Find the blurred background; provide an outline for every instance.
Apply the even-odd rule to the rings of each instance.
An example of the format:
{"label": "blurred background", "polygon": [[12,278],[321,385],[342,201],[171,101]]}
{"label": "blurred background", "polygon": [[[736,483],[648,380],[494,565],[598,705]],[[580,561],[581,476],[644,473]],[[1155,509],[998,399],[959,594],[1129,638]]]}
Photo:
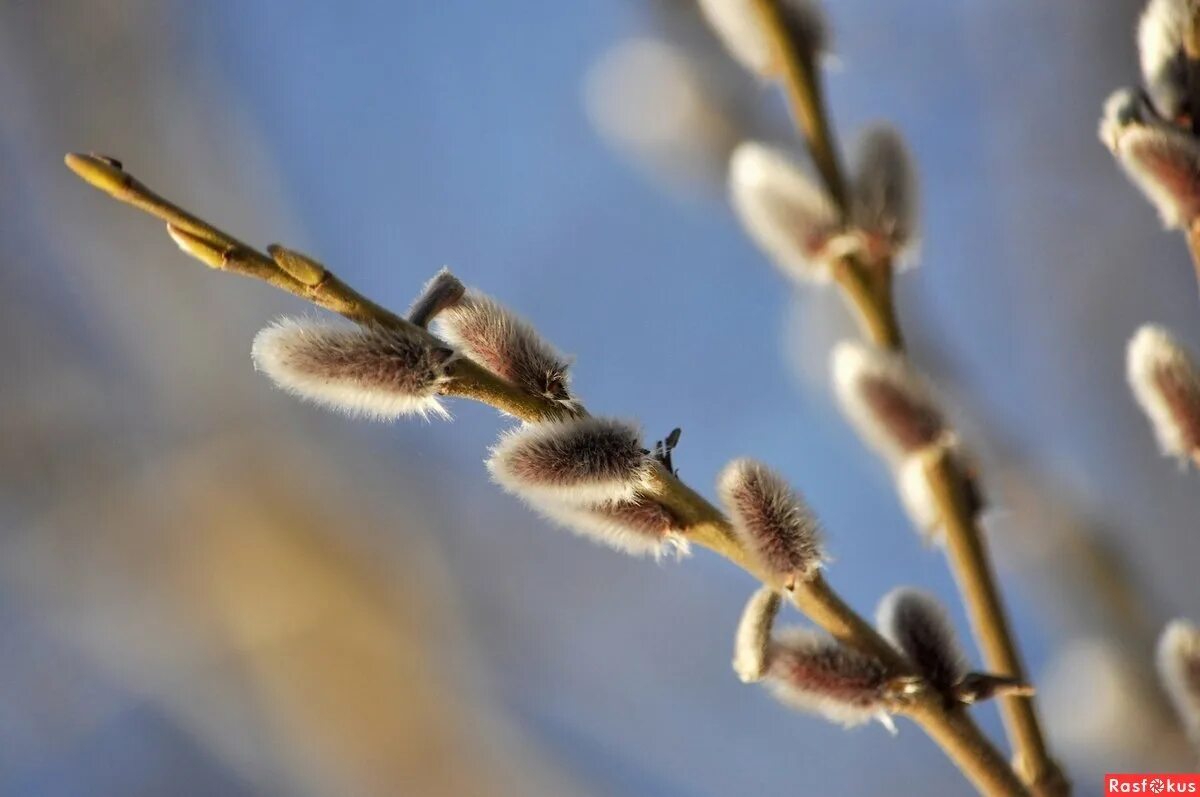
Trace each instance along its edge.
{"label": "blurred background", "polygon": [[[835,557],[829,579],[864,613],[895,584],[918,584],[958,606],[944,560],[908,530],[886,472],[858,442],[829,400],[826,352],[853,328],[834,294],[795,291],[755,251],[729,212],[722,179],[728,149],[744,137],[792,140],[782,102],[731,64],[687,0],[341,3],[253,0],[12,0],[0,4],[0,329],[7,340],[0,379],[0,795],[499,795],[966,794],[968,786],[916,728],[843,730],[783,708],[730,673],[731,636],[751,580],[706,552],[680,564],[632,561],[551,528],[490,485],[481,459],[504,422],[485,406],[454,404],[455,421],[383,426],[331,416],[273,390],[249,363],[251,336],[274,316],[308,309],[263,285],[210,272],[180,255],[158,224],[80,184],[61,164],[69,149],[110,153],[151,186],[255,245],[277,240],[316,255],[365,294],[401,310],[441,264],[521,311],[577,361],[575,385],[593,410],[641,419],[651,440],[683,427],[675,461],[685,479],[706,493],[725,460],[750,453],[779,468],[803,489],[824,521]],[[947,387],[999,507],[989,530],[1053,741],[1084,795],[1099,793],[1101,772],[1189,767],[1150,670],[1154,635],[1172,615],[1200,615],[1196,479],[1161,458],[1123,382],[1124,343],[1142,321],[1163,322],[1195,349],[1200,342],[1196,286],[1181,239],[1167,234],[1094,137],[1102,99],[1136,78],[1132,28],[1141,2],[1009,0],[827,0],[837,56],[828,86],[836,128],[846,140],[870,121],[891,119],[912,142],[924,184],[923,262],[900,283],[901,313],[917,359]],[[993,706],[976,711],[990,732],[1000,730]]]}

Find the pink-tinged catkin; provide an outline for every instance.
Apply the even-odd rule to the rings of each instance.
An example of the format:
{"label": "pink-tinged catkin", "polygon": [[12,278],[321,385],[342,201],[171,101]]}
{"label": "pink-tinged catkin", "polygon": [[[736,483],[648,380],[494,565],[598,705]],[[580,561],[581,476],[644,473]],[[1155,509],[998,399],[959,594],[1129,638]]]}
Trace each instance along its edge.
{"label": "pink-tinged catkin", "polygon": [[812,712],[848,727],[878,719],[890,728],[889,701],[889,673],[884,664],[837,642],[823,633],[807,629],[789,629],[776,635],[768,650],[767,685],[779,700],[797,709]]}
{"label": "pink-tinged catkin", "polygon": [[1131,180],[1137,185],[1156,208],[1164,225],[1169,228],[1186,228],[1200,213],[1200,141],[1188,131],[1171,124],[1159,117],[1140,95],[1130,90],[1120,90],[1111,95],[1105,104],[1099,128],[1099,138],[1108,147]]}
{"label": "pink-tinged catkin", "polygon": [[1194,744],[1200,749],[1200,629],[1186,620],[1178,619],[1168,624],[1160,637],[1157,653],[1157,663],[1162,684],[1178,713]]}
{"label": "pink-tinged catkin", "polygon": [[902,587],[892,591],[883,598],[877,610],[877,626],[881,634],[909,659],[917,671],[936,688],[948,692],[966,676],[966,659],[959,645],[952,625],[944,607],[932,596],[918,590]]}
{"label": "pink-tinged catkin", "polygon": [[576,506],[628,500],[648,486],[654,463],[642,447],[640,430],[633,424],[619,420],[593,417],[524,425],[505,434],[493,448],[487,464],[493,477],[506,491],[535,502],[547,501]]}
{"label": "pink-tinged catkin", "polygon": [[918,236],[919,204],[916,172],[908,149],[899,133],[889,126],[881,125],[867,129],[858,143],[854,168],[850,215],[853,228],[862,236],[866,253],[872,260],[889,259],[902,265],[914,262]]}
{"label": "pink-tinged catkin", "polygon": [[[760,20],[752,0],[699,0],[703,15],[734,58],[747,69],[763,77],[769,77],[779,72],[779,65],[772,45]],[[791,38],[802,51],[813,57],[828,50],[829,34],[822,14],[816,3],[809,0],[780,0],[780,11]]]}
{"label": "pink-tinged catkin", "polygon": [[435,321],[438,333],[456,350],[498,376],[536,395],[566,403],[573,402],[569,390],[568,359],[540,336],[531,324],[489,297],[474,291],[470,291],[451,306],[444,308]]}
{"label": "pink-tinged catkin", "polygon": [[446,268],[442,268],[427,282],[409,310],[409,320],[418,327],[427,328],[429,324],[438,314],[462,300],[466,291],[465,286]]}
{"label": "pink-tinged catkin", "polygon": [[329,323],[315,320],[284,318],[258,332],[251,350],[256,369],[262,371],[279,387],[303,399],[352,415],[387,420],[408,414],[448,416],[438,400],[439,391],[448,379],[446,369],[454,353],[421,332]]}
{"label": "pink-tinged catkin", "polygon": [[1149,418],[1159,445],[1164,454],[1185,460],[1200,458],[1200,374],[1193,359],[1163,327],[1145,324],[1131,339],[1127,351],[1127,377],[1135,398]]}
{"label": "pink-tinged catkin", "polygon": [[845,341],[835,346],[831,357],[832,377],[839,405],[844,414],[865,441],[893,466],[897,466],[909,456],[939,442],[946,432],[946,421],[928,386],[903,359],[865,344]]}
{"label": "pink-tinged catkin", "polygon": [[722,502],[729,514],[735,532],[768,573],[786,587],[791,587],[795,581],[809,578],[817,572],[824,559],[819,526],[802,497],[779,476],[764,465],[749,459],[738,459],[726,466],[718,480],[718,491]]}
{"label": "pink-tinged catkin", "polygon": [[735,646],[732,666],[739,679],[744,683],[757,682],[766,676],[772,627],[781,605],[781,595],[769,587],[762,587],[753,594],[744,608],[735,636]]}
{"label": "pink-tinged catkin", "polygon": [[531,502],[535,509],[552,521],[567,528],[579,535],[621,552],[635,556],[652,556],[658,560],[672,552],[679,556],[687,555],[689,548],[681,522],[671,510],[650,496],[636,495],[628,500],[610,501],[581,506],[549,500],[539,500]]}
{"label": "pink-tinged catkin", "polygon": [[830,254],[843,230],[840,215],[828,194],[806,175],[792,159],[780,150],[755,142],[744,142],[735,149],[730,161],[729,186],[732,204],[749,236],[770,259],[790,278],[801,281],[826,282],[830,277]]}

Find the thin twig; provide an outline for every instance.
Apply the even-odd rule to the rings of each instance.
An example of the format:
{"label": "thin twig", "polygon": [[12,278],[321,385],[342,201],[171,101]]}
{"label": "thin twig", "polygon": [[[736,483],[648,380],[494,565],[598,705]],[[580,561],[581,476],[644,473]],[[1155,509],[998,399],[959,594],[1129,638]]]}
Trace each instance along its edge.
{"label": "thin twig", "polygon": [[[68,155],[65,163],[84,180],[113,197],[165,221],[173,238],[190,254],[219,269],[256,278],[355,321],[429,333],[360,295],[326,269],[315,285],[308,285],[289,274],[271,257],[247,245],[162,198],[128,174],[114,160],[88,155]],[[1028,793],[997,749],[990,744],[961,707],[950,705],[933,689],[919,689],[897,708],[924,729],[981,793],[1001,797],[1024,797]],[[660,465],[656,465],[652,490],[683,521],[689,541],[712,550],[770,586],[780,588],[739,543],[725,514]],[[791,593],[792,601],[818,625],[840,641],[880,659],[896,677],[915,677],[910,665],[819,576],[798,584]],[[558,402],[527,392],[490,373],[463,357],[444,392],[449,395],[477,400],[515,417],[534,422],[563,417],[570,412]]]}
{"label": "thin twig", "polygon": [[794,39],[789,30],[778,0],[752,0],[760,23],[767,34],[774,56],[775,64],[798,126],[807,140],[814,163],[829,193],[843,215],[847,208],[847,192],[829,117],[823,110],[822,86],[816,75],[815,64],[818,54],[800,46]]}
{"label": "thin twig", "polygon": [[[1026,682],[1027,678],[1002,601],[983,533],[978,524],[961,468],[945,450],[940,450],[926,461],[926,475],[944,525],[946,551],[986,666],[991,673]],[[1038,721],[1032,695],[1010,695],[999,698],[1002,719],[1014,748],[1015,766],[1036,795],[1060,795],[1070,791],[1065,777],[1050,755]]]}
{"label": "thin twig", "polygon": [[847,301],[854,309],[860,325],[876,345],[895,351],[903,350],[904,342],[894,307],[890,264],[870,268],[856,256],[847,256],[838,259],[833,266],[833,277]]}

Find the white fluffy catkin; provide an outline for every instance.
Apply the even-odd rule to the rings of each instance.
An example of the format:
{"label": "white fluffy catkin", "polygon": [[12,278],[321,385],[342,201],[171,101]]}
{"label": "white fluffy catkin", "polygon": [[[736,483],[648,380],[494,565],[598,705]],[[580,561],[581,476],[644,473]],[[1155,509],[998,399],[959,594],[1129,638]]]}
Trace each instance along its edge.
{"label": "white fluffy catkin", "polygon": [[881,634],[910,660],[918,672],[937,688],[947,692],[961,681],[967,672],[966,661],[945,608],[932,596],[916,589],[901,587],[890,592],[882,599],[877,610],[876,623]]}
{"label": "white fluffy catkin", "polygon": [[436,331],[456,350],[498,376],[536,395],[563,402],[570,402],[568,370],[569,360],[542,338],[530,323],[489,297],[472,290],[452,305],[444,308],[435,319]]}
{"label": "white fluffy catkin", "polygon": [[[733,57],[747,69],[763,77],[771,77],[779,71],[774,51],[752,0],[699,0],[701,9],[709,24],[723,42]],[[796,45],[813,58],[827,50],[829,36],[822,13],[816,3],[809,0],[781,0],[780,9],[786,26]]]}
{"label": "white fluffy catkin", "polygon": [[735,636],[735,646],[732,666],[739,679],[744,683],[757,682],[765,676],[768,668],[772,626],[781,604],[781,595],[765,585],[755,592],[748,601],[743,611]]}
{"label": "white fluffy catkin", "polygon": [[916,171],[909,150],[897,130],[885,124],[870,128],[863,134],[857,146],[851,195],[851,220],[854,227],[864,236],[867,253],[875,257],[889,257],[902,266],[914,262],[918,236],[919,202]]}
{"label": "white fluffy catkin", "polygon": [[894,467],[898,467],[908,456],[938,442],[946,430],[946,423],[928,385],[904,360],[892,354],[859,342],[843,341],[835,346],[831,355],[832,378],[839,407],[865,442]]}
{"label": "white fluffy catkin", "polygon": [[1200,748],[1200,629],[1186,620],[1176,619],[1167,625],[1160,637],[1157,650],[1157,664],[1161,682],[1194,743]]}
{"label": "white fluffy catkin", "polygon": [[819,525],[801,496],[781,477],[759,462],[748,459],[738,459],[726,465],[718,479],[718,494],[728,513],[735,532],[764,568],[784,586],[791,586],[793,581],[808,579],[816,573],[824,560]]}
{"label": "white fluffy catkin", "polygon": [[266,374],[277,386],[301,398],[351,415],[388,420],[407,414],[449,416],[438,401],[438,392],[447,380],[446,367],[454,353],[419,332],[347,325],[308,319],[283,318],[257,333],[251,351],[256,369]]}
{"label": "white fluffy catkin", "polygon": [[889,676],[887,669],[882,663],[840,643],[823,633],[807,629],[793,628],[778,634],[770,647],[766,683],[777,698],[794,708],[818,714],[829,720],[849,727],[877,719],[891,728],[887,691]]}
{"label": "white fluffy catkin", "polygon": [[841,219],[832,200],[785,152],[757,142],[744,142],[735,149],[730,159],[729,186],[732,204],[747,233],[760,249],[790,278],[802,281],[825,282],[830,279],[829,247],[842,231]]}
{"label": "white fluffy catkin", "polygon": [[650,556],[660,559],[671,552],[684,557],[690,550],[678,518],[665,506],[648,496],[635,496],[627,500],[610,501],[582,506],[550,500],[536,500],[530,502],[536,510],[547,518],[581,536],[618,551],[634,556]]}
{"label": "white fluffy catkin", "polygon": [[579,507],[614,501],[629,501],[638,491],[647,487],[654,463],[642,447],[640,430],[634,424],[619,420],[595,417],[574,419],[524,425],[504,434],[493,448],[487,465],[495,481],[511,493],[537,503],[547,501]]}
{"label": "white fluffy catkin", "polygon": [[1163,327],[1145,324],[1130,340],[1127,351],[1127,375],[1133,394],[1150,421],[1159,445],[1164,454],[1184,459],[1200,457],[1200,373],[1191,357]]}

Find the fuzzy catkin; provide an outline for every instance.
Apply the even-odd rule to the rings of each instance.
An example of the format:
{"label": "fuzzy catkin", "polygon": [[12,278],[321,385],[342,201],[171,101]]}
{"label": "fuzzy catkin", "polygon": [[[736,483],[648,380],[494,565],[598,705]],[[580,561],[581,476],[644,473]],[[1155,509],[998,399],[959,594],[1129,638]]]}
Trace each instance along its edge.
{"label": "fuzzy catkin", "polygon": [[454,348],[496,375],[536,395],[562,402],[571,402],[568,373],[569,361],[541,336],[531,324],[491,298],[475,291],[469,291],[461,299],[438,314],[435,323],[438,333]]}
{"label": "fuzzy catkin", "polygon": [[886,666],[877,660],[843,645],[823,633],[807,629],[790,629],[777,635],[770,649],[767,685],[779,700],[797,709],[814,713],[848,727],[878,719],[888,724],[889,710],[887,692],[889,676]]}
{"label": "fuzzy catkin", "polygon": [[887,258],[907,265],[915,260],[919,207],[916,172],[908,149],[899,133],[891,126],[879,125],[868,129],[862,136],[857,147],[851,194],[851,221],[853,226],[865,239],[866,251],[874,258]]}
{"label": "fuzzy catkin", "polygon": [[506,491],[534,501],[545,500],[576,506],[631,499],[636,492],[647,487],[654,463],[642,447],[640,430],[634,424],[619,420],[593,417],[523,425],[505,434],[493,448],[487,464],[493,477]]}
{"label": "fuzzy catkin", "polygon": [[819,526],[801,496],[780,477],[761,463],[748,459],[738,459],[726,466],[718,480],[718,493],[729,514],[734,530],[768,572],[787,587],[795,579],[804,580],[814,576],[824,560]]}
{"label": "fuzzy catkin", "polygon": [[549,500],[539,500],[531,502],[534,508],[548,519],[581,536],[620,552],[635,556],[650,556],[659,559],[672,552],[679,556],[688,555],[689,548],[681,522],[670,509],[649,496],[636,495],[628,500],[609,501],[581,506]]}
{"label": "fuzzy catkin", "polygon": [[960,647],[945,608],[931,595],[911,588],[900,587],[887,594],[881,601],[877,610],[877,626],[881,634],[910,660],[918,672],[937,688],[946,692],[960,682],[966,673],[966,659]]}
{"label": "fuzzy catkin", "polygon": [[266,374],[277,386],[301,398],[351,415],[387,420],[408,414],[448,416],[436,397],[447,380],[446,369],[454,353],[418,331],[338,324],[306,319],[283,318],[256,334],[251,353],[256,369]]}
{"label": "fuzzy catkin", "polygon": [[1192,358],[1164,327],[1145,324],[1130,340],[1127,351],[1127,377],[1134,396],[1150,421],[1160,448],[1164,454],[1185,460],[1200,455],[1200,374]]}
{"label": "fuzzy catkin", "polygon": [[829,251],[843,228],[839,212],[827,192],[819,186],[783,151],[755,142],[744,142],[735,149],[730,161],[729,188],[732,204],[747,233],[756,244],[784,274],[795,280],[820,283],[830,280]]}

